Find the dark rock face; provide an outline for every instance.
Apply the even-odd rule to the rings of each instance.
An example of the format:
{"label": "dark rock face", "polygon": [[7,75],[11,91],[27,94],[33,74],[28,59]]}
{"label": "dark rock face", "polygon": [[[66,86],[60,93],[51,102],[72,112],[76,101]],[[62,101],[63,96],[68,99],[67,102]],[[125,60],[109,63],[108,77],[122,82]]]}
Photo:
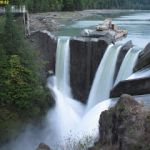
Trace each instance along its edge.
{"label": "dark rock face", "polygon": [[129,49],[133,47],[133,45],[132,41],[129,41],[125,43],[122,47],[118,56],[117,63],[116,62],[116,67],[114,77],[114,82],[116,78],[119,71],[121,65],[125,56]]}
{"label": "dark rock face", "polygon": [[134,69],[134,71],[137,71],[145,67],[150,66],[150,43],[148,43],[148,44],[145,48],[140,54],[136,65]]}
{"label": "dark rock face", "polygon": [[120,82],[111,90],[110,97],[112,98],[116,97],[120,97],[121,95],[125,93],[133,95],[138,95],[149,94],[150,92],[150,77],[144,77],[146,78],[142,78],[130,80],[125,80]]}
{"label": "dark rock face", "polygon": [[51,36],[50,32],[44,31],[40,31],[33,33],[30,37],[30,41],[32,46],[33,44],[33,47],[37,52],[38,50],[39,62],[43,63],[45,67],[44,68],[43,67],[44,71],[41,71],[43,75],[43,77],[45,80],[45,82],[48,76],[48,71],[51,70],[54,72],[55,70],[55,59],[57,43],[57,39],[52,35]]}
{"label": "dark rock face", "polygon": [[36,150],[51,150],[49,146],[43,143],[40,143]]}
{"label": "dark rock face", "polygon": [[144,108],[144,107],[134,100],[131,96],[127,95],[122,95],[119,100],[115,107],[114,107],[107,111],[105,111],[101,114],[99,123],[100,127],[99,126],[100,135],[100,139],[97,145],[93,148],[90,150],[149,150],[150,148],[150,125],[150,111],[145,109]]}
{"label": "dark rock face", "polygon": [[102,58],[107,47],[111,41],[106,40],[108,39],[102,38],[97,39],[87,38],[74,38],[70,40],[70,50],[71,56],[70,61],[70,78],[72,90],[72,92],[75,98],[85,102],[86,98],[87,99],[95,74],[95,73]]}

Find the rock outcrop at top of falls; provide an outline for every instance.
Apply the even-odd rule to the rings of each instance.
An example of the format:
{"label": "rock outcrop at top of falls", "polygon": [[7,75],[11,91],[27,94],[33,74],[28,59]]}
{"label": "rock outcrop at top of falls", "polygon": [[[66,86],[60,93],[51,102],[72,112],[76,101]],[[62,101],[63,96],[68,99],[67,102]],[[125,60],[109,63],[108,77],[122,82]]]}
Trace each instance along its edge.
{"label": "rock outcrop at top of falls", "polygon": [[150,148],[150,113],[149,109],[144,108],[143,106],[134,100],[134,98],[128,95],[122,95],[117,103],[115,107],[114,107],[109,110],[102,112],[101,117],[100,115],[99,125],[100,139],[98,143],[97,143],[95,147],[91,148],[91,150],[149,150]]}
{"label": "rock outcrop at top of falls", "polygon": [[112,23],[112,19],[108,18],[104,20],[103,24],[98,24],[95,29],[85,29],[81,32],[81,36],[86,37],[93,37],[97,38],[104,37],[108,38],[115,42],[116,41],[120,40],[125,37],[126,37],[127,33],[128,33],[127,30],[120,29],[118,26]]}
{"label": "rock outcrop at top of falls", "polygon": [[150,68],[150,43],[148,43],[146,47],[144,49],[140,54],[136,65],[134,69],[134,71],[140,70],[141,69],[147,66],[149,66]]}

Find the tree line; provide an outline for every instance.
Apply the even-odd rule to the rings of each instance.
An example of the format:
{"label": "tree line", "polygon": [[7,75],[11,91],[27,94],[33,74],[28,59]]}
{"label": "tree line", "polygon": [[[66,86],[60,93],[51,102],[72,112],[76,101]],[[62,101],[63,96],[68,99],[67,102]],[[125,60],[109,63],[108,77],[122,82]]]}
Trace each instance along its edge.
{"label": "tree line", "polygon": [[148,0],[11,0],[10,3],[18,5],[23,4],[25,4],[30,11],[33,12],[51,11],[69,11],[87,9],[150,9],[150,1]]}

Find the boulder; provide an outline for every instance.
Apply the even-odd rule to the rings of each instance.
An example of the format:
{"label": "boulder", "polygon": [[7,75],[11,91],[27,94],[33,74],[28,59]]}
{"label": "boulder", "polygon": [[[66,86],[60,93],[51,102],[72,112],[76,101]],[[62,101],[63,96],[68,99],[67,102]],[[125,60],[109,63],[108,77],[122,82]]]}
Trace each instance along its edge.
{"label": "boulder", "polygon": [[105,111],[100,115],[99,126],[99,130],[100,138],[97,144],[92,148],[89,150],[149,150],[150,148],[150,119],[150,111],[146,109],[140,104],[134,100],[134,98],[129,95],[123,94],[120,98],[115,107],[114,107],[109,110]]}
{"label": "boulder", "polygon": [[114,42],[120,40],[125,37],[126,37],[127,33],[128,34],[127,30],[124,30],[120,29],[117,25],[113,24],[112,23],[112,19],[108,18],[109,19],[105,19],[103,23],[104,24],[100,24],[96,26],[96,29],[85,29],[81,32],[81,36],[90,37],[98,38],[101,37],[105,37],[110,39]]}
{"label": "boulder", "polygon": [[110,18],[106,18],[108,19],[105,19],[102,25],[100,24],[96,26],[96,30],[99,31],[109,30],[112,26],[112,19]]}
{"label": "boulder", "polygon": [[51,150],[49,146],[43,143],[40,143],[38,147],[37,146],[36,150]]}
{"label": "boulder", "polygon": [[134,72],[135,72],[145,67],[146,67],[150,66],[150,43],[148,43],[146,47],[144,49],[139,55],[139,56],[136,66],[135,64]]}

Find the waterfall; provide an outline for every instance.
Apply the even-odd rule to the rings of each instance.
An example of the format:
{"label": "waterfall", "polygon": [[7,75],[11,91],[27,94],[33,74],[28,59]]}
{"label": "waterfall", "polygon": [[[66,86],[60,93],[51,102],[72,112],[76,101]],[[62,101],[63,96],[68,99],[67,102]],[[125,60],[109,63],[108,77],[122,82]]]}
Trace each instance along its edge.
{"label": "waterfall", "polygon": [[95,76],[94,81],[92,85],[88,100],[87,106],[86,110],[88,111],[90,109],[99,102],[101,101],[109,98],[109,94],[111,89],[113,85],[113,80],[115,68],[118,55],[120,51],[121,47],[120,45],[109,45],[103,57],[101,62],[100,63]]}
{"label": "waterfall", "polygon": [[110,100],[112,99],[108,99],[106,100],[102,100],[104,101],[100,102],[90,109],[84,116],[85,117],[83,117],[78,130],[79,130],[79,132],[78,136],[81,136],[82,139],[83,135],[87,137],[92,137],[92,139],[95,139],[94,142],[97,138],[98,140],[99,134],[97,133],[99,133],[98,129],[99,125],[99,121],[100,115],[103,111],[107,110],[115,104],[115,101]]}
{"label": "waterfall", "polygon": [[122,63],[118,74],[114,85],[116,85],[119,81],[127,79],[127,78],[132,74],[133,70],[134,67],[138,57],[141,50],[142,49],[136,48],[138,47],[134,47],[130,49],[127,53]]}
{"label": "waterfall", "polygon": [[[51,76],[48,82],[49,87],[53,93],[56,102],[55,107],[51,110],[49,112],[46,118],[46,122],[47,126],[43,134],[44,136],[44,142],[50,145],[55,144],[56,148],[57,149],[61,149],[60,146],[66,147],[65,146],[67,141],[66,140],[72,134],[73,130],[78,124],[81,119],[82,110],[84,109],[83,105],[79,102],[71,98],[70,87],[70,75],[69,77],[70,71],[70,55],[69,42],[69,38],[67,37],[59,37],[57,46],[56,59],[56,69],[55,67],[56,72],[55,76]],[[55,135],[55,139],[53,143],[50,144],[50,142],[53,137],[53,135]],[[51,133],[52,134],[47,134],[47,133]]]}
{"label": "waterfall", "polygon": [[55,66],[56,74],[56,85],[59,90],[64,94],[70,96],[71,96],[70,89],[70,80],[69,82],[70,78],[69,76],[70,74],[69,70],[70,66],[70,54],[69,41],[70,41],[69,37],[59,37],[58,40],[56,55],[56,68]]}
{"label": "waterfall", "polygon": [[127,80],[130,80],[142,78],[150,77],[150,68],[148,67],[149,68],[145,68],[134,73],[132,75],[127,78]]}

